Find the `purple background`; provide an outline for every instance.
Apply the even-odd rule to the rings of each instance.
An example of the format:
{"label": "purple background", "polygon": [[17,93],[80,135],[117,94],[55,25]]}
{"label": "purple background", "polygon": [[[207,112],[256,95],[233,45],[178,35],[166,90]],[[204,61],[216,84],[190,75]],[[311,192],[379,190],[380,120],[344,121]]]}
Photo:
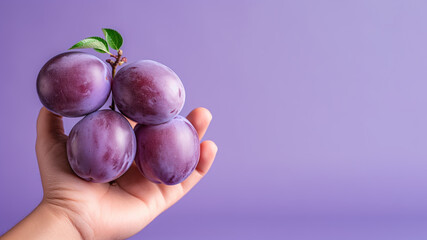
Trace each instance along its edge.
{"label": "purple background", "polygon": [[[427,233],[427,5],[425,1],[399,1],[377,0],[351,1],[223,1],[67,1],[0,1],[0,107],[0,234],[10,228],[31,211],[41,201],[42,191],[34,149],[36,117],[41,106],[35,88],[35,81],[39,70],[48,59],[66,49],[82,38],[102,34],[100,27],[109,27],[119,30],[124,36],[124,51],[129,61],[152,59],[164,63],[176,71],[186,87],[187,99],[182,115],[186,115],[193,107],[204,106],[210,109],[214,117],[205,139],[216,140],[220,152],[210,172],[196,188],[132,239],[165,239],[169,236],[180,239],[426,239]],[[77,119],[66,120],[66,131],[70,130]]]}

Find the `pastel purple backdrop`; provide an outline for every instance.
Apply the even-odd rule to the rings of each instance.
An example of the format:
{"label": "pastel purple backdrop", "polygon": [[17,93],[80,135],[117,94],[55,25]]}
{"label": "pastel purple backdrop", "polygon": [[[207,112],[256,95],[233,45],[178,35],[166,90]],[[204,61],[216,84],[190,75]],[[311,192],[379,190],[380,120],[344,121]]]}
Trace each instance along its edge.
{"label": "pastel purple backdrop", "polygon": [[[209,173],[191,192],[132,239],[310,239],[427,239],[427,2],[402,0],[324,1],[308,0],[290,1],[87,1],[0,1],[0,8],[0,190],[0,234],[5,232],[30,212],[41,201],[42,191],[34,148],[36,117],[41,106],[35,88],[35,81],[39,70],[49,58],[64,51],[77,41],[85,37],[102,34],[101,27],[118,29],[124,36],[123,50],[130,62],[142,59],[152,59],[163,63],[175,70],[185,84],[187,99],[181,115],[187,115],[194,107],[203,106],[211,110],[214,119],[204,139],[213,139],[219,147],[219,154]],[[70,130],[77,119],[66,119],[66,132]],[[90,51],[103,59],[107,56]]]}

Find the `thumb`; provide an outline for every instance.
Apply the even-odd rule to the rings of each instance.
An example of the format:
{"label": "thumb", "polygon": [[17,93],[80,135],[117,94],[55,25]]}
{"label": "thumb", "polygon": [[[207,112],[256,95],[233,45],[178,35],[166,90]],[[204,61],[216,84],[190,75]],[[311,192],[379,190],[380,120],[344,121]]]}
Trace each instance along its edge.
{"label": "thumb", "polygon": [[62,117],[51,112],[44,107],[40,111],[37,121],[37,131],[36,150],[38,163],[42,178],[42,183],[44,177],[51,172],[69,172],[70,168],[67,161],[66,148],[67,137],[64,132]]}
{"label": "thumb", "polygon": [[37,137],[36,146],[37,150],[41,150],[43,154],[56,144],[59,143],[63,143],[67,141],[67,137],[64,133],[64,129],[63,124],[62,117],[51,112],[44,107],[42,107],[39,114],[37,121]]}

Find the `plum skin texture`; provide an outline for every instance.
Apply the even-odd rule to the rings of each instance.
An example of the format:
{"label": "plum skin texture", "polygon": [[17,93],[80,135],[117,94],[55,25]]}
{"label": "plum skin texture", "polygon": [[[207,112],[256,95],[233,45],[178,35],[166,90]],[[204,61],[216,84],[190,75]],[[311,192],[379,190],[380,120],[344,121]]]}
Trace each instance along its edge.
{"label": "plum skin texture", "polygon": [[158,125],[144,125],[138,124],[135,128],[135,133],[137,140],[137,151],[135,159],[135,163],[140,171],[146,178],[155,183],[162,183],[168,185],[175,185],[185,180],[192,172],[196,167],[198,163],[200,155],[200,144],[197,132],[188,120],[181,116],[177,115],[171,121]]}
{"label": "plum skin texture", "polygon": [[135,157],[136,151],[136,139],[132,128],[128,121],[119,113],[111,110],[101,110],[88,115],[78,122],[71,130],[67,143],[67,154],[70,165],[74,172],[80,177],[88,181],[102,183],[109,182],[116,179],[125,173],[131,165]]}
{"label": "plum skin texture", "polygon": [[147,125],[160,124],[168,121],[178,114],[181,110],[185,101],[185,89],[179,77],[168,67],[160,63],[150,60],[142,60],[127,65],[118,71],[112,83],[112,94],[117,107],[123,115],[138,123]]}
{"label": "plum skin texture", "polygon": [[65,52],[50,59],[41,69],[37,78],[37,90],[40,101],[46,108],[55,113],[67,117],[77,117],[85,115],[98,110],[106,101],[110,93],[111,87],[111,72],[106,64],[98,58],[90,54],[79,52]]}

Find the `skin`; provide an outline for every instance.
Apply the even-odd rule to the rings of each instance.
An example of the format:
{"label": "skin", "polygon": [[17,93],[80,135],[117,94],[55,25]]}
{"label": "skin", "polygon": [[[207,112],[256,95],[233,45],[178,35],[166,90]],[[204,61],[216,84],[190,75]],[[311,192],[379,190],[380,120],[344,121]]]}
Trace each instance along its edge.
{"label": "skin", "polygon": [[[152,183],[141,175],[134,163],[126,173],[112,184],[106,183],[92,183],[81,179],[74,174],[67,161],[66,146],[67,137],[64,133],[62,118],[50,112],[44,106],[40,112],[37,122],[37,132],[36,151],[44,194],[41,202],[37,208],[2,237],[1,240],[12,239],[125,239],[137,233],[161,213],[180,199],[207,173],[213,162],[218,148],[213,141],[203,141],[200,146],[201,152],[199,162],[194,172],[184,181],[180,184],[171,186]],[[187,117],[197,131],[200,138],[202,138],[207,129],[212,117],[209,111],[203,108],[196,108]],[[132,126],[136,125],[131,122]]]}

